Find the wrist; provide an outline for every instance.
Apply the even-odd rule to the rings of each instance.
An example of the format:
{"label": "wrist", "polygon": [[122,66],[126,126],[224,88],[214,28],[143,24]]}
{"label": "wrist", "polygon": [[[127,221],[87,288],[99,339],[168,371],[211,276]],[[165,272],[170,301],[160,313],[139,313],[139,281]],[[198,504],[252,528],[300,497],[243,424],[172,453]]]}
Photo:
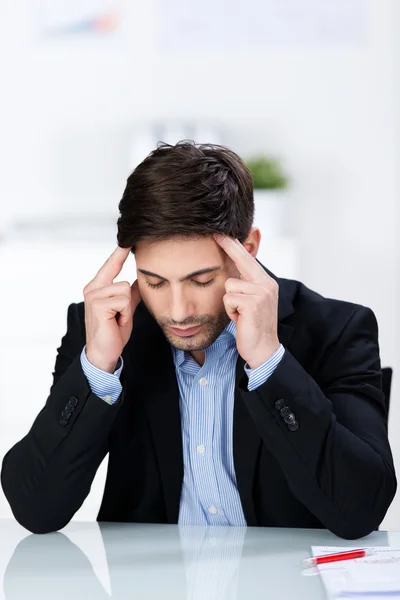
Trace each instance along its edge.
{"label": "wrist", "polygon": [[97,357],[90,352],[86,348],[86,356],[91,365],[100,370],[110,374],[114,374],[118,363],[118,360],[114,362],[110,362],[106,361],[102,358]]}
{"label": "wrist", "polygon": [[247,360],[247,363],[250,369],[255,369],[259,367],[267,361],[272,358],[277,351],[280,347],[279,339],[277,342],[261,350],[260,350]]}

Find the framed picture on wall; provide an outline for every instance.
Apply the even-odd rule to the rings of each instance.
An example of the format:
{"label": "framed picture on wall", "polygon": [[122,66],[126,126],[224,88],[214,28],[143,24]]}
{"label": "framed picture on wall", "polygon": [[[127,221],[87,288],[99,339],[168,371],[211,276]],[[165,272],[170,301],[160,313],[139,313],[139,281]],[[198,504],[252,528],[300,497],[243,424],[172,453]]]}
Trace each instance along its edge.
{"label": "framed picture on wall", "polygon": [[115,32],[118,28],[120,21],[120,0],[36,0],[36,16],[38,27],[39,35],[45,37],[50,36],[60,37],[69,36],[106,35]]}

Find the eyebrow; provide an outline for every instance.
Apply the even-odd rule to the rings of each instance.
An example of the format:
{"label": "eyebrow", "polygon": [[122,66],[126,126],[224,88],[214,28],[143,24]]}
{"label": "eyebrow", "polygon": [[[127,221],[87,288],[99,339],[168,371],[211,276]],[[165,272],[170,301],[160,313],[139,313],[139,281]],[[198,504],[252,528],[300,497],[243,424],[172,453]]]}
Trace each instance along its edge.
{"label": "eyebrow", "polygon": [[[196,271],[189,274],[180,279],[179,282],[183,282],[194,277],[209,273],[212,273],[216,271],[221,269],[221,266],[215,266]],[[159,275],[149,271],[142,269],[138,269],[139,272],[145,275],[157,278],[163,281],[168,281],[167,279]]]}

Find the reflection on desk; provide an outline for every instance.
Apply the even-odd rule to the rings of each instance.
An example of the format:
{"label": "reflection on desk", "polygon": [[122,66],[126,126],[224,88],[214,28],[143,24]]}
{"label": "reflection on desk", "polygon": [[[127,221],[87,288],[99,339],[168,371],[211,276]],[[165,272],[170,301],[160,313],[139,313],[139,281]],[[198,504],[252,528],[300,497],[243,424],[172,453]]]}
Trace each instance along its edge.
{"label": "reflection on desk", "polygon": [[[301,574],[300,560],[310,555],[310,545],[336,545],[337,538],[328,532],[319,530],[304,530],[221,527],[182,527],[167,525],[95,524],[73,523],[62,533],[55,533],[42,536],[31,534],[18,543],[7,566],[4,578],[4,593],[7,600],[35,599],[79,600],[111,598],[103,582],[109,579],[112,598],[120,599],[131,598],[189,600],[236,600],[271,597],[288,599],[325,598],[324,591],[319,577],[306,577]],[[96,574],[89,556],[103,551],[103,544],[109,572],[101,577]],[[366,545],[389,545],[388,536],[385,532],[375,532],[363,541]],[[86,538],[86,550],[72,542],[69,536],[73,537],[86,530],[92,533]],[[341,540],[341,544],[354,545],[351,541],[346,543]]]}

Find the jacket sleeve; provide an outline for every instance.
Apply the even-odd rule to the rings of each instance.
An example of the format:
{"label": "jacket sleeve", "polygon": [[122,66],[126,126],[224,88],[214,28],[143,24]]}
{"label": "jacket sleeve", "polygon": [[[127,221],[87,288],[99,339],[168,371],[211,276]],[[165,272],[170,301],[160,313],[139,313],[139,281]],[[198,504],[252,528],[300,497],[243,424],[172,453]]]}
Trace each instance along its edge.
{"label": "jacket sleeve", "polygon": [[43,408],[36,418],[28,434],[5,455],[2,466],[1,481],[5,495],[18,522],[33,533],[46,533],[63,528],[71,519],[86,498],[97,470],[108,451],[108,437],[121,403],[121,397],[115,405],[109,405],[92,393],[82,369],[80,355],[85,343],[83,325],[79,316],[78,305],[73,304],[68,308],[67,331],[58,349],[50,394]]}
{"label": "jacket sleeve", "polygon": [[382,392],[377,323],[373,311],[364,307],[357,307],[338,337],[322,359],[317,383],[303,368],[288,350],[270,378],[254,391],[248,392],[244,380],[240,386],[240,392],[266,446],[280,464],[292,493],[332,532],[343,538],[355,539],[368,534],[379,526],[396,492],[396,478],[387,433],[387,419]]}

